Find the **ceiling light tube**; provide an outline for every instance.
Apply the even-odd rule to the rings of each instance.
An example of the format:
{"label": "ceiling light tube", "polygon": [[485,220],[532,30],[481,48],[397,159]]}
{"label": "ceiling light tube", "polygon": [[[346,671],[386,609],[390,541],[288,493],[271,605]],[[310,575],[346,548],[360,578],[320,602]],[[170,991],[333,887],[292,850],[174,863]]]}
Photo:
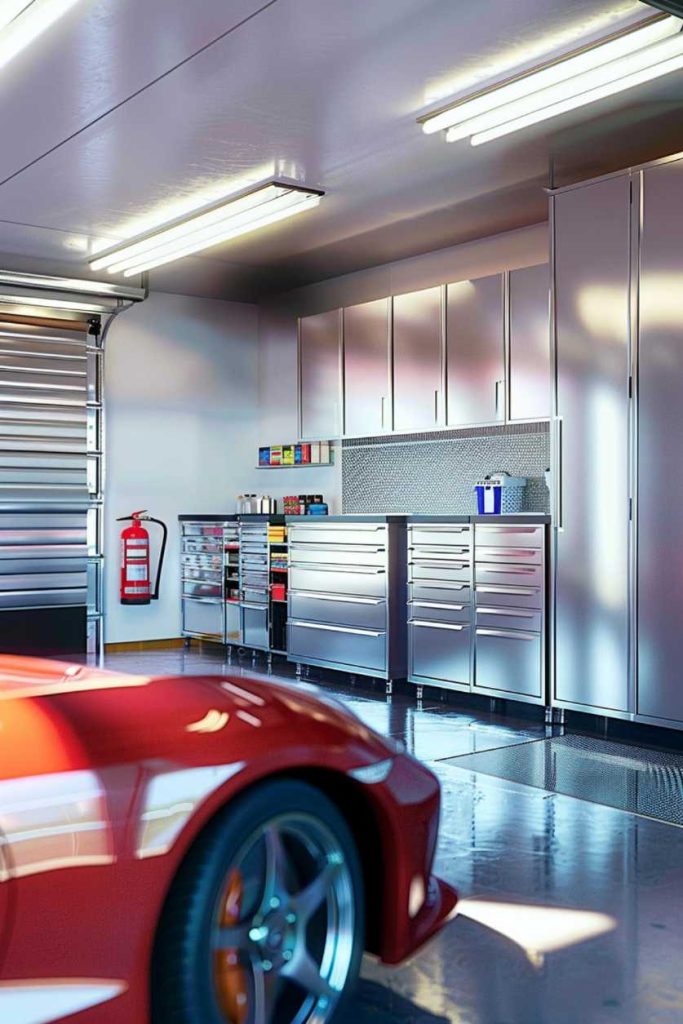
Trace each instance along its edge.
{"label": "ceiling light tube", "polygon": [[625,78],[555,104],[551,107],[530,113],[511,122],[507,122],[472,136],[471,145],[477,146],[559,115],[627,90],[667,74],[683,69],[683,53],[665,62],[633,74]]}
{"label": "ceiling light tube", "polygon": [[323,193],[317,190],[279,181],[270,181],[224,198],[189,215],[161,224],[156,228],[100,253],[89,264],[93,270],[105,269],[112,273],[124,273],[128,276],[202,250],[317,206]]}
{"label": "ceiling light tube", "polygon": [[[683,35],[679,32],[676,36],[621,59],[614,61],[555,86],[545,89],[466,121],[449,129],[446,134],[446,141],[453,142],[486,131],[500,124],[509,123],[534,112],[552,108],[557,104],[592,93],[604,86],[627,80],[640,71],[666,65],[669,60],[683,54]],[[594,100],[582,100],[578,106]],[[622,91],[617,88],[614,92]],[[657,74],[669,73],[665,71]]]}
{"label": "ceiling light tube", "polygon": [[80,0],[25,0],[3,0],[0,16],[0,68],[4,67],[19,53],[26,48]]}
{"label": "ceiling light tube", "polygon": [[128,278],[134,274],[153,269],[167,263],[201,251],[210,245],[214,245],[224,242],[318,206],[321,200],[321,195],[313,195],[302,201],[296,206],[275,211],[256,220],[247,225],[226,230],[209,243],[205,242],[197,243],[182,250],[160,256],[155,260],[137,265],[126,270],[123,275]]}
{"label": "ceiling light tube", "polygon": [[658,16],[646,24],[619,34],[601,43],[575,51],[558,60],[526,73],[476,95],[456,102],[445,108],[418,119],[425,133],[429,134],[454,127],[509,104],[587,74],[608,64],[628,57],[680,34],[681,22],[678,18],[667,16]]}
{"label": "ceiling light tube", "polygon": [[163,233],[145,243],[143,248],[134,245],[125,254],[117,256],[117,261],[108,266],[109,273],[117,273],[132,266],[149,262],[156,259],[160,254],[172,253],[182,250],[197,243],[202,243],[206,246],[213,244],[214,239],[220,237],[233,228],[245,227],[261,220],[275,210],[288,209],[303,202],[302,194],[297,192],[287,192],[235,215],[230,211],[221,210],[221,216],[210,223],[196,230],[189,230],[187,225],[182,233],[169,238],[169,233]]}

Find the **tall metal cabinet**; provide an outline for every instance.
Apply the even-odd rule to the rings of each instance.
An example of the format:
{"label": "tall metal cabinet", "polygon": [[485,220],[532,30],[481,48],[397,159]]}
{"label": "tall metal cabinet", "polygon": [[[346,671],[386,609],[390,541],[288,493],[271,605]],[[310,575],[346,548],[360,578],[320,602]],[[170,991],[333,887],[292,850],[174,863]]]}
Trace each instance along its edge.
{"label": "tall metal cabinet", "polygon": [[683,598],[683,482],[678,465],[683,423],[683,329],[682,302],[683,161],[679,157],[561,191],[553,196],[554,290],[554,373],[556,382],[554,426],[555,645],[554,702],[562,706],[683,728],[683,689],[680,684]]}
{"label": "tall metal cabinet", "polygon": [[554,228],[555,370],[556,379],[555,460],[555,701],[585,709],[628,710],[629,622],[628,578],[629,568],[629,365],[630,185],[628,177],[617,177],[560,193],[553,198]]}
{"label": "tall metal cabinet", "polygon": [[681,447],[683,433],[683,160],[650,167],[642,171],[636,202],[642,207],[642,230],[640,252],[637,508],[638,524],[637,570],[638,644],[638,714],[653,719],[683,724],[683,686],[680,679],[683,660],[683,476],[681,472]]}

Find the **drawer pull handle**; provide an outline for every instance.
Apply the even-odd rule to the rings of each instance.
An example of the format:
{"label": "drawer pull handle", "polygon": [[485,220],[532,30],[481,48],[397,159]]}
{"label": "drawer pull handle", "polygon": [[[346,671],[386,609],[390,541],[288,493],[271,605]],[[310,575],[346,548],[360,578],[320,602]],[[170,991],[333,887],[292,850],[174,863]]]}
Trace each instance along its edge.
{"label": "drawer pull handle", "polygon": [[540,639],[538,634],[527,633],[515,631],[516,632],[495,629],[491,628],[476,628],[476,636],[485,636],[495,638],[501,638],[525,641],[532,641]]}
{"label": "drawer pull handle", "polygon": [[470,627],[465,624],[450,624],[421,620],[411,620],[410,625],[417,627],[433,628],[460,632]]}
{"label": "drawer pull handle", "polygon": [[541,567],[517,567],[505,564],[497,566],[488,566],[476,565],[476,573],[488,573],[526,575],[534,575],[541,572]]}
{"label": "drawer pull handle", "polygon": [[424,608],[430,608],[451,610],[455,610],[459,611],[463,610],[466,606],[462,604],[458,604],[440,603],[424,601],[412,601],[411,603],[413,607]]}
{"label": "drawer pull handle", "polygon": [[516,586],[494,585],[480,585],[476,587],[477,593],[498,594],[508,594],[514,596],[536,596],[539,592],[539,588],[533,587]]}
{"label": "drawer pull handle", "polygon": [[291,597],[304,597],[317,600],[340,603],[353,604],[370,605],[377,606],[386,603],[381,599],[358,597],[348,597],[339,595],[323,594],[307,591],[300,591],[290,591]]}
{"label": "drawer pull handle", "polygon": [[463,583],[456,583],[448,581],[424,579],[412,580],[410,581],[413,585],[423,587],[433,587],[437,589],[452,590],[465,590],[469,588],[469,584]]}
{"label": "drawer pull handle", "polygon": [[293,568],[310,571],[334,573],[345,573],[371,575],[386,574],[385,568],[374,568],[358,566],[353,566],[337,565],[325,563],[307,563],[293,562],[289,568]]}
{"label": "drawer pull handle", "polygon": [[301,628],[335,632],[379,638],[385,634],[381,631],[372,631],[370,630],[313,623],[291,620],[289,625]]}
{"label": "drawer pull handle", "polygon": [[498,608],[477,606],[477,614],[488,615],[495,615],[511,617],[530,618],[534,618],[539,612],[530,611],[507,608]]}

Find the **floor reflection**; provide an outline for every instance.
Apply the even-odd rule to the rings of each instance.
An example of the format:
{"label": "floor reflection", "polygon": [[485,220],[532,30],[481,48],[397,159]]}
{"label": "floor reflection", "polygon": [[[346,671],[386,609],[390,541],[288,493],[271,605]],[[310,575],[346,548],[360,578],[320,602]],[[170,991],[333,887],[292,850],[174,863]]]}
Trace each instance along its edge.
{"label": "floor reflection", "polygon": [[[609,1024],[680,1024],[683,1019],[683,973],[680,968],[683,945],[683,828],[604,804],[614,775],[637,769],[618,760],[619,751],[589,750],[591,766],[603,755],[599,772],[591,771],[589,789],[568,795],[547,784],[532,767],[544,746],[542,725],[432,704],[419,711],[411,695],[397,695],[389,704],[381,691],[339,684],[333,687],[334,694],[376,729],[403,739],[411,751],[431,764],[443,784],[443,813],[436,869],[459,889],[463,898],[517,905],[518,918],[504,915],[456,918],[428,947],[400,969],[388,970],[368,958],[364,963],[362,982],[342,1024]],[[181,652],[153,652],[143,655],[117,655],[109,660],[109,666],[144,673],[223,671],[220,659]],[[480,761],[468,753],[497,749],[498,763],[526,763],[514,781],[473,770]],[[555,909],[564,918],[562,943],[556,934],[539,941],[548,918],[534,914],[534,907]],[[615,924],[591,936],[587,924],[604,918]],[[662,799],[680,800],[678,787],[661,788]],[[233,667],[234,674],[252,675],[251,664]],[[582,912],[567,925],[566,911]]]}

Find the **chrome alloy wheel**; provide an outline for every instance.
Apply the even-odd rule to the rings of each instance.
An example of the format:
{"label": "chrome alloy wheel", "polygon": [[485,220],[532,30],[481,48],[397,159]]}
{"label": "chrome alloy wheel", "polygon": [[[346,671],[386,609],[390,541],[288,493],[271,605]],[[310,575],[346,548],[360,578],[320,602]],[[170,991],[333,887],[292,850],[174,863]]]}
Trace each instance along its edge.
{"label": "chrome alloy wheel", "polygon": [[331,1017],[346,984],[353,958],[356,915],[352,876],[337,838],[322,820],[299,811],[278,815],[261,826],[246,840],[227,872],[214,917],[211,946],[213,978],[218,1002],[227,1024],[325,1024]]}

